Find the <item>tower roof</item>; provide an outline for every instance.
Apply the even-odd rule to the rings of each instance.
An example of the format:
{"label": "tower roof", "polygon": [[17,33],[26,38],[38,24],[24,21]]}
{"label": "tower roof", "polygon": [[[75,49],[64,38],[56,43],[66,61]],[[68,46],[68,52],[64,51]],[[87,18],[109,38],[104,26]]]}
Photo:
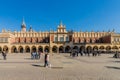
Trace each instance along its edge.
{"label": "tower roof", "polygon": [[30,27],[29,32],[32,32],[33,31],[32,26],[31,24]]}
{"label": "tower roof", "polygon": [[65,28],[65,25],[63,25],[62,21],[61,21],[58,27],[59,28]]}
{"label": "tower roof", "polygon": [[26,29],[26,25],[24,19],[25,18],[23,18],[21,26],[22,28],[25,27]]}

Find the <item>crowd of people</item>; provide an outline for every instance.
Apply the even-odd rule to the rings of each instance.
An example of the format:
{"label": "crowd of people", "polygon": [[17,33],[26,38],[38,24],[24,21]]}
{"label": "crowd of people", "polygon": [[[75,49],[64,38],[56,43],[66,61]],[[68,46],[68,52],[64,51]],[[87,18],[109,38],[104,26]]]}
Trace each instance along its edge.
{"label": "crowd of people", "polygon": [[[51,65],[49,61],[49,53],[46,51],[45,50],[44,57],[44,67],[51,67]],[[40,59],[42,52],[40,51],[36,52],[35,49],[31,54],[31,59]]]}
{"label": "crowd of people", "polygon": [[[45,55],[44,56],[44,67],[51,67],[51,65],[49,59],[49,54],[46,50],[43,54],[41,51],[36,52],[34,49],[32,53],[31,51],[31,58],[32,60],[36,59],[40,59],[41,58],[41,54]],[[90,51],[92,52],[88,51],[89,52],[81,51],[81,52],[77,50],[73,50],[70,52],[70,56],[75,57],[76,56],[80,56],[78,55],[82,56],[85,55],[86,57],[86,55],[90,56],[91,53],[92,55],[93,56],[98,56],[96,55],[100,56],[101,54],[101,52],[99,51]],[[8,59],[7,58],[6,59],[7,53],[8,52],[4,50],[1,52],[4,60]],[[116,54],[112,57],[119,58],[120,58],[120,54],[116,51]]]}
{"label": "crowd of people", "polygon": [[88,56],[86,55],[90,56],[91,53],[92,55],[93,56],[98,56],[96,55],[100,56],[101,54],[101,52],[99,51],[81,51],[81,52],[77,50],[73,50],[70,52],[70,56],[75,57],[76,56],[80,56],[78,55],[83,56],[83,55]]}
{"label": "crowd of people", "polygon": [[35,51],[31,52],[31,59],[40,59],[41,53],[43,53],[39,51],[37,52],[34,50]]}

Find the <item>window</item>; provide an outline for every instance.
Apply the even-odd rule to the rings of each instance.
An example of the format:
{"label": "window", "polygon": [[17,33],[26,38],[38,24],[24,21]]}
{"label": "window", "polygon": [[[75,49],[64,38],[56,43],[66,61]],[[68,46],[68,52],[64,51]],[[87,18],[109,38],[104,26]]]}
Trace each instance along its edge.
{"label": "window", "polygon": [[69,37],[66,37],[66,41],[69,41]]}
{"label": "window", "polygon": [[117,38],[118,43],[119,42],[119,38]]}
{"label": "window", "polygon": [[1,42],[3,42],[3,38],[1,38]]}
{"label": "window", "polygon": [[0,42],[8,42],[8,38],[0,38]]}
{"label": "window", "polygon": [[56,36],[54,40],[56,43],[58,40],[58,38]]}
{"label": "window", "polygon": [[117,42],[117,38],[114,38],[114,41]]}
{"label": "window", "polygon": [[5,42],[5,38],[2,38],[2,42]]}
{"label": "window", "polygon": [[63,42],[64,41],[64,37],[60,37],[60,41]]}

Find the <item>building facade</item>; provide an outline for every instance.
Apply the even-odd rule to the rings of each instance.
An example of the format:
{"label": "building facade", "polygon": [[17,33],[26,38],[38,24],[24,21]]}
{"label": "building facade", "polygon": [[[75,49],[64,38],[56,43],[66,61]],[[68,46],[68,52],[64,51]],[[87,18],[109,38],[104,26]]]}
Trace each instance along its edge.
{"label": "building facade", "polygon": [[33,30],[32,31],[32,27],[30,27],[29,31],[26,31],[26,25],[24,21],[24,19],[21,25],[21,31],[17,32],[17,31],[12,32],[10,31],[2,30],[2,32],[0,34],[0,51],[4,50],[8,52],[9,53],[29,53],[33,51],[33,50],[38,51],[43,51],[41,52],[47,51],[51,53],[66,53],[70,52],[71,49],[76,49],[80,52],[83,51],[87,51],[100,50],[104,51],[119,50],[120,48],[120,34],[114,32],[114,30],[112,31],[104,32],[93,32],[95,31],[87,32],[88,31],[84,32],[80,31],[81,32],[68,31],[66,30],[66,26],[64,26],[61,22],[58,26],[57,31],[52,31],[52,30],[48,32],[37,32]]}

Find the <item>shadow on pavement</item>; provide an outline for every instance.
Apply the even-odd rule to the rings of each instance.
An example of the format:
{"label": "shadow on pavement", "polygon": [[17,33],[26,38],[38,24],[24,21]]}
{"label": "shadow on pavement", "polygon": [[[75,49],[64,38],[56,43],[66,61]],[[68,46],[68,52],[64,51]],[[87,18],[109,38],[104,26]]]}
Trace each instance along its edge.
{"label": "shadow on pavement", "polygon": [[[55,69],[63,69],[63,67],[50,67],[48,68]],[[42,65],[32,64],[32,66],[39,67],[45,67]]]}
{"label": "shadow on pavement", "polygon": [[45,67],[42,65],[32,64],[32,66],[39,67]]}
{"label": "shadow on pavement", "polygon": [[120,70],[120,67],[110,66],[104,66],[107,68],[112,69],[116,69]]}

